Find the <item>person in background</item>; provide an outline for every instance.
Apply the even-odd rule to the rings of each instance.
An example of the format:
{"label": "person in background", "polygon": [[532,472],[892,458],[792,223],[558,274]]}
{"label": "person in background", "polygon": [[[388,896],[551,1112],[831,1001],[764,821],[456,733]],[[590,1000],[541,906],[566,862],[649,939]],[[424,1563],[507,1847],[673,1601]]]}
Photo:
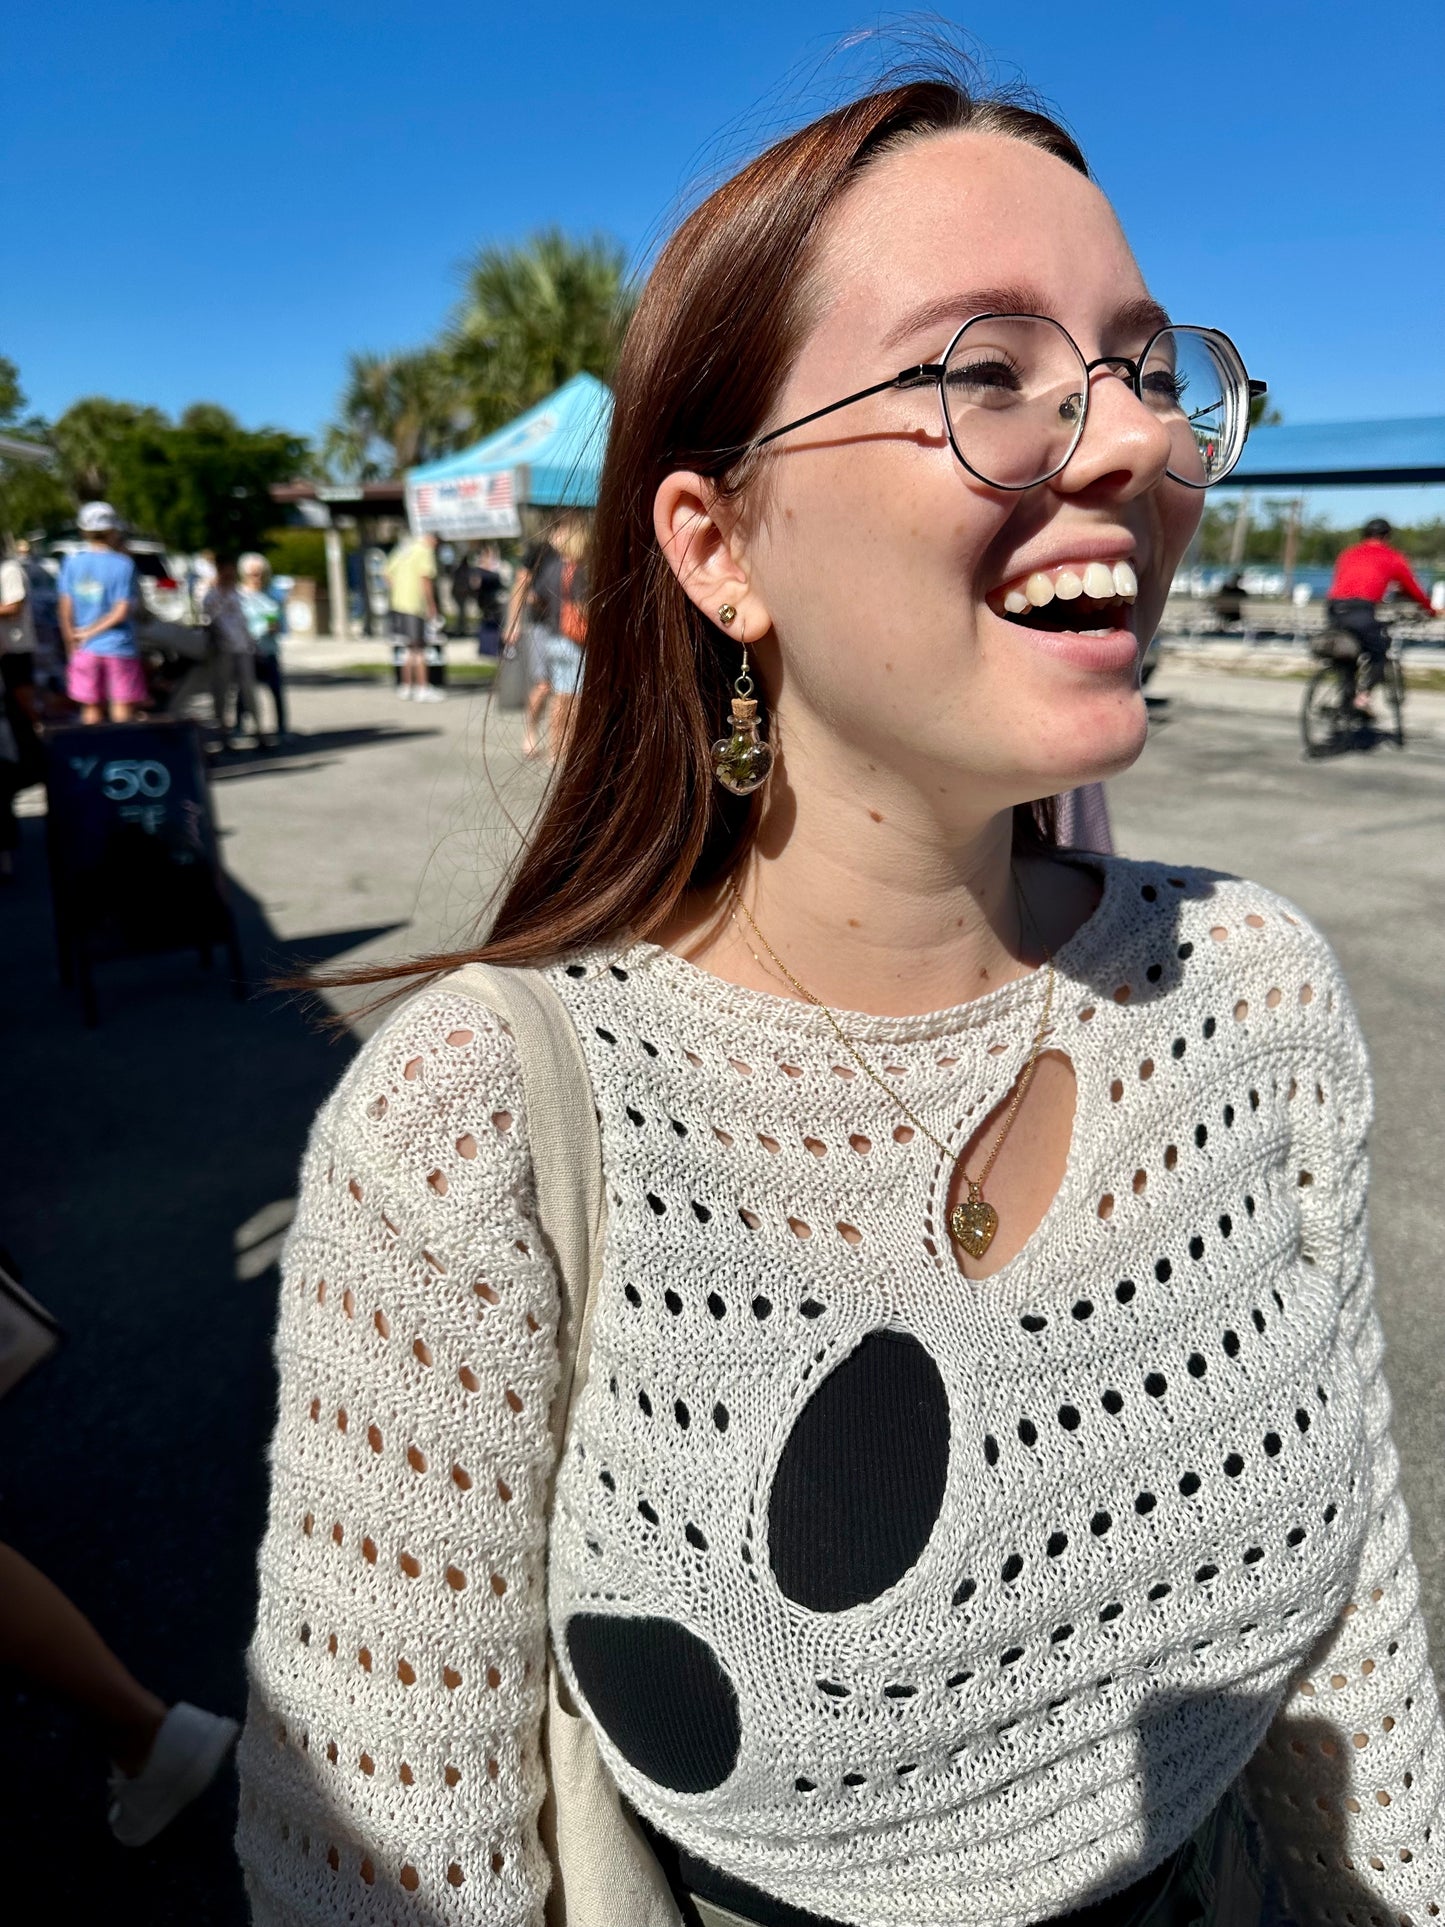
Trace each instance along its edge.
{"label": "person in background", "polygon": [[534,603],[534,584],[548,558],[555,553],[549,535],[537,539],[525,550],[512,585],[502,639],[504,648],[521,654],[528,687],[523,719],[522,754],[529,759],[540,754],[540,732],[542,719],[551,691],[545,654],[545,634],[537,618]]}
{"label": "person in background", "polygon": [[139,607],[138,579],[134,563],[122,548],[122,522],[111,504],[93,500],[82,505],[77,523],[87,542],[85,550],[65,557],[58,582],[60,627],[68,656],[67,689],[72,700],[81,706],[84,724],[103,722],[108,708],[111,722],[129,721],[148,698],[147,686],[137,644],[135,622]]}
{"label": "person in background", "polygon": [[1395,585],[1431,615],[1435,613],[1407,558],[1390,544],[1391,526],[1383,518],[1374,518],[1365,525],[1360,542],[1343,550],[1336,561],[1325,610],[1330,624],[1353,635],[1361,645],[1362,657],[1354,702],[1367,715],[1371,710],[1370,692],[1381,682],[1389,637],[1379,621],[1375,607]]}
{"label": "person in background", "polygon": [[13,1548],[0,1543],[0,1663],[29,1684],[53,1691],[75,1706],[98,1731],[111,1756],[109,1826],[123,1845],[140,1846],[155,1838],[214,1778],[237,1736],[237,1722],[181,1701],[169,1707],[134,1677],[83,1614],[55,1584]]}
{"label": "person in background", "polygon": [[586,565],[587,526],[582,516],[572,511],[560,518],[553,530],[549,548],[539,565],[531,587],[531,608],[552,700],[548,714],[548,761],[555,764],[564,752],[583,669],[588,585]]}
{"label": "person in background", "polygon": [[398,694],[402,700],[441,701],[442,692],[429,686],[426,659],[427,626],[437,618],[436,579],[437,573],[436,534],[424,531],[399,544],[388,558],[384,569],[389,587],[394,632],[405,646]]}
{"label": "person in background", "polygon": [[214,551],[208,548],[198,552],[192,559],[187,571],[187,588],[192,608],[198,619],[203,619],[205,600],[217,578],[217,566]]}
{"label": "person in background", "polygon": [[7,695],[12,696],[33,720],[35,716],[35,638],[29,581],[22,562],[17,558],[0,558],[0,680]]}
{"label": "person in background", "polygon": [[15,794],[40,778],[40,758],[34,727],[37,712],[34,673],[35,650],[28,581],[20,560],[7,557],[0,561],[0,882],[12,878],[19,835],[13,807]]}
{"label": "person in background", "polygon": [[478,656],[495,662],[500,655],[504,587],[498,547],[495,543],[485,543],[477,553],[474,566],[474,594],[478,610]]}
{"label": "person in background", "polygon": [[279,651],[280,607],[269,591],[270,567],[263,555],[252,552],[242,556],[238,564],[240,605],[255,648],[254,664],[256,680],[267,687],[275,708],[278,739],[284,739],[289,733],[285,693]]}
{"label": "person in background", "polygon": [[476,592],[476,565],[473,551],[465,545],[458,545],[455,552],[450,579],[450,591],[453,608],[451,614],[453,620],[448,632],[460,636],[467,632],[467,605],[474,600]]}
{"label": "person in background", "polygon": [[38,707],[43,715],[54,700],[63,698],[65,685],[65,652],[59,624],[57,584],[54,575],[34,551],[30,539],[22,538],[16,543],[16,554],[27,584],[27,605],[34,642],[34,681]]}
{"label": "person in background", "polygon": [[[235,563],[226,558],[218,562],[216,580],[203,601],[203,614],[213,633],[213,700],[216,724],[226,749],[235,747],[244,716],[257,748],[263,747],[256,694],[256,648],[239,595]],[[234,703],[234,734],[231,726]]]}

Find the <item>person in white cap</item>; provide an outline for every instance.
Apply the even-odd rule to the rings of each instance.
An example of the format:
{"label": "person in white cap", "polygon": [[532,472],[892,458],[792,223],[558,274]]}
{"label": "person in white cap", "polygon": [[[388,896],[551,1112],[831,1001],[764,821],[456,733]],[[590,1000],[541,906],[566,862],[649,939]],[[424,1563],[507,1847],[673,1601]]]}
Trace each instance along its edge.
{"label": "person in white cap", "polygon": [[136,567],[122,547],[122,522],[111,504],[94,500],[81,506],[77,525],[87,540],[86,549],[64,559],[58,583],[60,625],[68,657],[67,690],[72,700],[81,706],[83,723],[103,722],[107,712],[115,723],[131,720],[137,707],[145,704],[148,693],[134,626],[140,605]]}

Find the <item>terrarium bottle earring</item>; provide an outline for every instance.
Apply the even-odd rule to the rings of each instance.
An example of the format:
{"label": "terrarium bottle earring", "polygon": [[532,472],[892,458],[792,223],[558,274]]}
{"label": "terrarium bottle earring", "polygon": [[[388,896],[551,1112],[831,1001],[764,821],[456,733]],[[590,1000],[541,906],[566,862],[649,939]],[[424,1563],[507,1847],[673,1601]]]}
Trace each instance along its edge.
{"label": "terrarium bottle earring", "polygon": [[747,795],[757,790],[767,779],[773,763],[773,749],[759,734],[758,707],[744,645],[741,672],[734,686],[735,692],[731,702],[731,734],[714,742],[711,753],[715,778],[721,786],[736,795]]}

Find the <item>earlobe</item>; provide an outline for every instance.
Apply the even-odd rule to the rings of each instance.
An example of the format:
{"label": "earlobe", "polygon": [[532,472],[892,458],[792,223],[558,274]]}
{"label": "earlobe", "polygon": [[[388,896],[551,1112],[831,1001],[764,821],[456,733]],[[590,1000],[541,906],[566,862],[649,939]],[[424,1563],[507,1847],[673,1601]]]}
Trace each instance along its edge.
{"label": "earlobe", "polygon": [[654,528],[660,549],[687,596],[710,621],[726,624],[720,612],[726,608],[734,620],[741,612],[751,635],[770,627],[735,553],[731,518],[719,512],[722,506],[714,481],[696,472],[678,470],[667,476],[659,487],[654,504]]}

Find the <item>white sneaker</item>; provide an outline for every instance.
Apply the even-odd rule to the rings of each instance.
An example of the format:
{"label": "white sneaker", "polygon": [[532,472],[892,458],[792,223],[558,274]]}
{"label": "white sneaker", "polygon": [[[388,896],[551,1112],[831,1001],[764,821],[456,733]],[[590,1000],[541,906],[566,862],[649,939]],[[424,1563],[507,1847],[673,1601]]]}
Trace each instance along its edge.
{"label": "white sneaker", "polygon": [[417,691],[417,700],[434,703],[445,701],[445,691],[432,685],[425,685]]}
{"label": "white sneaker", "polygon": [[412,700],[412,686],[407,683],[403,683],[398,686],[398,694],[399,700]]}
{"label": "white sneaker", "polygon": [[171,1707],[158,1731],[146,1764],[138,1775],[128,1776],[113,1768],[109,1782],[111,1801],[107,1816],[112,1833],[122,1844],[141,1847],[156,1837],[176,1815],[209,1785],[236,1739],[238,1723],[180,1701]]}

